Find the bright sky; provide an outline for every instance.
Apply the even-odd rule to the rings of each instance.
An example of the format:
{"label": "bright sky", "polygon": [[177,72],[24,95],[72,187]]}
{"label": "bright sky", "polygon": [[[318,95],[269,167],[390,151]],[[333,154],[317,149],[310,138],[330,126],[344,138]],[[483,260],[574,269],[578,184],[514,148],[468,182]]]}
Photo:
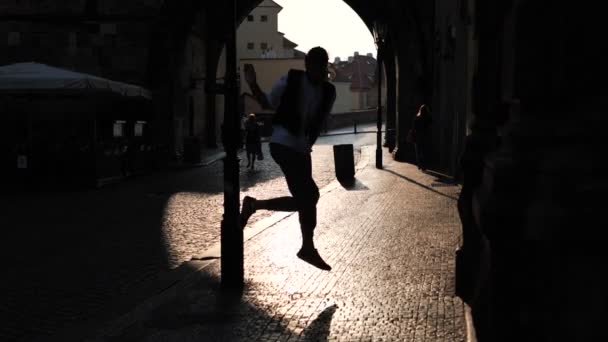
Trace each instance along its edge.
{"label": "bright sky", "polygon": [[376,48],[371,33],[356,12],[342,0],[273,0],[284,9],[279,13],[278,21],[279,31],[284,33],[285,37],[297,44],[297,49],[304,52],[315,46],[321,46],[327,50],[332,63],[337,56],[344,60],[356,51],[363,55],[370,53],[376,56]]}

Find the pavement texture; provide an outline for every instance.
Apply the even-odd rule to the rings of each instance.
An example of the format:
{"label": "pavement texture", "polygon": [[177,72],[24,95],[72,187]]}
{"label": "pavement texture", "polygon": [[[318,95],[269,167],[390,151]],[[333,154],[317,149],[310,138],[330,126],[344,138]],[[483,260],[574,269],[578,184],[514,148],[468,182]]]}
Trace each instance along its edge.
{"label": "pavement texture", "polygon": [[[41,191],[34,193],[0,194],[0,215],[3,225],[3,246],[0,251],[4,264],[0,286],[0,341],[48,340],[65,332],[83,331],[129,308],[144,299],[177,282],[188,269],[187,263],[218,243],[223,209],[222,153],[217,152],[205,157],[200,165],[178,168],[131,179],[92,190],[70,191]],[[332,144],[355,143],[355,160],[359,159],[359,147],[374,142],[375,133],[321,137],[313,152],[313,176],[321,188],[334,181]],[[278,166],[272,161],[264,143],[266,159],[256,163],[256,170],[246,170],[243,162],[240,177],[242,196],[250,194],[286,195],[288,191]],[[250,219],[252,223],[268,218],[273,214],[261,212]]]}
{"label": "pavement texture", "polygon": [[[219,240],[223,195],[221,152],[208,156],[197,167],[179,168],[87,191],[45,192],[0,196],[0,212],[5,228],[1,255],[6,262],[0,284],[0,341],[65,341],[248,340],[459,341],[466,337],[465,307],[454,295],[454,253],[461,237],[455,201],[460,187],[443,183],[410,165],[395,162],[385,153],[385,170],[375,170],[373,157],[375,134],[341,134],[320,138],[313,152],[313,176],[321,189],[316,243],[321,254],[335,268],[330,272],[322,272],[295,258],[300,242],[297,214],[257,212],[245,230],[245,290],[238,294],[220,291]],[[264,144],[266,159],[256,163],[256,170],[241,169],[241,196],[250,195],[262,198],[289,194],[283,178]],[[332,144],[354,143],[357,183],[348,190],[335,181]]]}
{"label": "pavement texture", "polygon": [[[461,231],[456,206],[459,186],[440,182],[434,176],[418,171],[414,165],[393,162],[388,154],[384,154],[384,170],[374,168],[374,147],[363,147],[354,186],[345,188],[334,180],[324,187],[318,206],[319,216],[315,239],[319,252],[333,268],[330,272],[322,271],[303,262],[295,256],[301,244],[297,215],[275,214],[253,223],[245,231],[245,289],[240,293],[220,289],[221,271],[217,246],[211,246],[201,259],[182,263],[183,276],[173,284],[108,321],[83,339],[89,341],[459,341],[468,341],[466,306],[454,293],[455,252],[460,243]],[[266,197],[274,194],[264,193],[256,197]]]}

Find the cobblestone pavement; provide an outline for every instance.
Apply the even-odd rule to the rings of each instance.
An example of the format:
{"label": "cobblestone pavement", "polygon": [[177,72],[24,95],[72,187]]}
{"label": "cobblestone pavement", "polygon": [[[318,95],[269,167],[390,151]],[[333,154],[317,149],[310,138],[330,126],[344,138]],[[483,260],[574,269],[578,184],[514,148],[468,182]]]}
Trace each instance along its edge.
{"label": "cobblestone pavement", "polygon": [[[223,200],[222,163],[218,162],[206,167],[186,169],[147,176],[108,186],[97,190],[60,193],[43,193],[0,197],[0,216],[3,222],[4,245],[0,252],[5,262],[3,281],[0,285],[0,315],[2,322],[0,329],[0,340],[29,340],[46,337],[102,314],[107,306],[116,299],[138,291],[142,284],[155,281],[218,242]],[[241,170],[242,197],[248,193],[275,195],[288,193],[278,168],[271,159],[265,143],[266,159],[256,164],[259,169],[253,172]],[[358,134],[321,138],[313,153],[313,175],[321,188],[334,180],[332,144],[353,143],[360,145],[373,143],[374,134]],[[257,221],[270,214],[256,214],[251,220]]]}
{"label": "cobblestone pavement", "polygon": [[[206,185],[204,192],[188,190],[174,192],[167,201],[163,223],[163,230],[165,234],[165,244],[169,255],[170,265],[174,267],[198,254],[219,241],[221,217],[223,201],[222,163],[217,163],[209,167],[203,176],[216,181]],[[244,153],[240,153],[242,167],[240,180],[241,184],[241,198],[247,195],[254,196],[273,197],[290,195],[279,167],[271,158],[267,143],[263,145],[265,160],[256,162],[254,171],[245,169],[246,159]],[[354,143],[359,146],[373,143],[375,136],[371,134],[347,135],[325,137],[320,139],[313,152],[313,176],[320,189],[335,179],[332,145],[343,143]],[[181,173],[185,183],[196,183],[201,177],[201,173],[198,169]],[[252,223],[271,215],[267,212],[260,212],[250,218]],[[356,149],[355,156],[355,164],[359,158],[360,152]]]}
{"label": "cobblestone pavement", "polygon": [[454,258],[461,236],[456,204],[459,186],[440,183],[430,175],[421,173],[412,165],[393,162],[385,154],[385,170],[378,170],[373,167],[373,148],[365,148],[362,158],[371,162],[357,174],[357,184],[348,190],[333,182],[319,201],[319,224],[315,238],[319,251],[333,268],[331,272],[321,271],[300,261],[295,255],[301,241],[296,214],[292,215],[261,231],[245,242],[245,270],[246,286],[242,295],[219,290],[219,260],[204,265],[191,263],[191,267],[198,270],[177,285],[151,298],[127,313],[111,321],[86,340],[93,341],[120,340],[155,341],[463,341],[467,339],[464,304],[454,293]]}

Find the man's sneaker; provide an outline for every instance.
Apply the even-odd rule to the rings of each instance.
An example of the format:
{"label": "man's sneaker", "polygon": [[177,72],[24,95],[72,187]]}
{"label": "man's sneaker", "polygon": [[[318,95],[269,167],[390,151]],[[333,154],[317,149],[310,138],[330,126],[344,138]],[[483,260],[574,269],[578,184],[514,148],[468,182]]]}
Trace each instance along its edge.
{"label": "man's sneaker", "polygon": [[245,196],[243,200],[242,207],[240,215],[240,220],[241,228],[244,229],[250,216],[256,211],[254,207],[255,199],[249,196]]}
{"label": "man's sneaker", "polygon": [[302,249],[297,253],[297,257],[310,264],[314,266],[323,270],[327,270],[327,271],[331,270],[331,266],[330,266],[322,259],[317,250],[313,248],[307,249]]}

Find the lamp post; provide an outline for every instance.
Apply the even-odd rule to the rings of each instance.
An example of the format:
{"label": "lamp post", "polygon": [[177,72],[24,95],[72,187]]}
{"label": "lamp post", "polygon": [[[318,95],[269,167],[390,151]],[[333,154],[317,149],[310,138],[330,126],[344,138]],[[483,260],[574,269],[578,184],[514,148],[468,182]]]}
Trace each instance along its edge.
{"label": "lamp post", "polygon": [[226,156],[224,162],[224,213],[221,228],[221,286],[226,289],[242,289],[244,281],[243,233],[238,223],[240,190],[239,177],[239,168],[237,156],[238,135],[240,124],[237,104],[238,96],[238,83],[236,47],[236,0],[227,1],[228,18],[229,22],[226,28],[226,73],[224,89],[225,100],[225,109],[223,129],[225,144]]}
{"label": "lamp post", "polygon": [[381,95],[382,81],[382,59],[383,49],[386,32],[386,27],[384,23],[376,21],[374,24],[373,31],[375,41],[377,48],[377,71],[378,93],[377,116],[377,137],[376,160],[376,169],[383,169],[382,162],[382,99]]}

